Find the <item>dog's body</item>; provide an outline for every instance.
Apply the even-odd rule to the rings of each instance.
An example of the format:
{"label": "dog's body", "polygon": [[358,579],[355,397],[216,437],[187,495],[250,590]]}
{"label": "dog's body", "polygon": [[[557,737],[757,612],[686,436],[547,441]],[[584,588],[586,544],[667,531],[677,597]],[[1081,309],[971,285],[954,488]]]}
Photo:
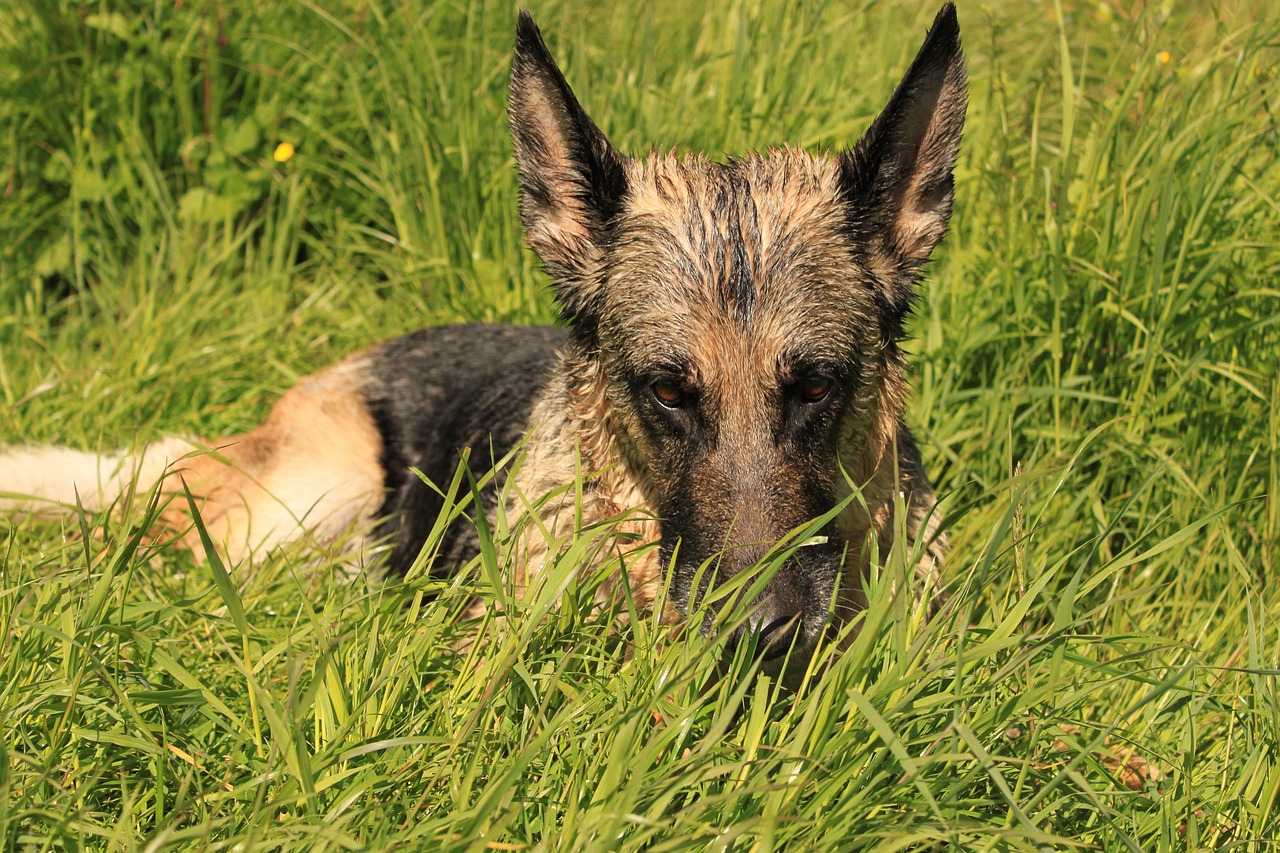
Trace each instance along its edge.
{"label": "dog's body", "polygon": [[[116,498],[131,480],[193,494],[210,535],[234,560],[304,535],[329,537],[357,526],[369,539],[389,543],[392,569],[411,566],[441,511],[444,498],[410,469],[443,486],[451,480],[463,448],[470,448],[472,469],[482,471],[526,441],[516,475],[517,513],[581,474],[584,489],[539,504],[518,571],[535,574],[546,554],[574,528],[625,514],[618,542],[637,601],[650,602],[670,571],[670,601],[685,614],[710,587],[749,568],[805,523],[843,507],[806,547],[796,549],[756,598],[749,625],[771,649],[812,644],[830,622],[861,605],[861,575],[874,551],[884,554],[900,530],[919,545],[919,576],[932,578],[944,547],[932,516],[935,500],[910,433],[901,421],[905,388],[899,340],[919,272],[945,230],[952,199],[951,178],[965,107],[965,79],[954,9],[946,6],[887,108],[853,149],[831,158],[786,148],[718,164],[693,156],[631,159],[616,151],[581,108],[527,15],[522,13],[512,74],[511,123],[523,193],[521,214],[529,241],[552,276],[568,329],[467,326],[425,330],[356,354],[287,391],[259,429],[208,444],[215,452],[190,454],[192,443],[173,439],[148,446],[137,463],[56,448],[17,450],[0,457],[0,490],[70,501],[69,482],[89,507]],[[433,570],[444,571],[475,554],[475,530],[456,524],[445,537]],[[174,500],[165,519],[169,525],[190,530],[185,500]]]}

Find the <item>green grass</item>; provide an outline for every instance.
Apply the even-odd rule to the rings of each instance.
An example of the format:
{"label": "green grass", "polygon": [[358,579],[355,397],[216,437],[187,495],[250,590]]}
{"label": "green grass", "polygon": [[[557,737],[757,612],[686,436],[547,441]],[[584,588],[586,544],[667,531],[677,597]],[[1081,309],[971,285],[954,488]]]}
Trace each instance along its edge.
{"label": "green grass", "polygon": [[[457,582],[348,580],[329,561],[291,552],[230,572],[138,535],[146,513],[4,526],[0,541],[0,849],[658,849],[1273,850],[1280,846],[1280,355],[1280,19],[1267,2],[1133,4],[1068,2],[961,4],[972,91],[952,230],[928,274],[912,336],[916,392],[910,414],[950,516],[952,606],[927,625],[888,592],[907,555],[893,554],[855,646],[792,694],[738,661],[718,673],[715,643],[670,639],[649,613],[618,620],[585,606],[608,566],[587,573],[603,531],[583,531],[545,591],[478,633],[453,618],[472,593],[506,601],[504,534]],[[516,8],[483,0],[125,3],[22,0],[0,14],[0,441],[123,447],[168,432],[222,433],[250,427],[295,379],[371,342],[424,325],[469,319],[535,322],[553,318],[544,278],[521,243],[503,100]],[[680,145],[720,153],[784,142],[830,148],[851,142],[888,97],[935,10],[929,4],[734,2],[713,9],[661,0],[633,13],[550,1],[534,9],[578,94],[612,139],[629,152]],[[271,159],[281,140],[298,146],[288,163]]]}

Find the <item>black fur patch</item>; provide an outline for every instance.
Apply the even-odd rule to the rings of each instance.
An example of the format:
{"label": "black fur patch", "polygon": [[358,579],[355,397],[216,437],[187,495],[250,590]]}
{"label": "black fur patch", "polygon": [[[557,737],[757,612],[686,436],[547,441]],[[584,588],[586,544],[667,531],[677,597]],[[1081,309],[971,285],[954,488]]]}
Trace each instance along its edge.
{"label": "black fur patch", "polygon": [[[519,443],[536,398],[567,335],[564,329],[549,327],[519,327],[476,324],[425,329],[384,344],[372,352],[372,380],[365,399],[383,443],[382,460],[387,496],[380,510],[379,534],[394,543],[387,565],[392,572],[403,573],[413,564],[444,505],[442,497],[409,469],[416,468],[444,491],[456,472],[463,448],[471,448],[471,468],[478,473],[486,470]],[[447,531],[433,574],[446,574],[476,553],[475,529],[460,523]],[[497,492],[492,486],[482,496],[490,510]]]}

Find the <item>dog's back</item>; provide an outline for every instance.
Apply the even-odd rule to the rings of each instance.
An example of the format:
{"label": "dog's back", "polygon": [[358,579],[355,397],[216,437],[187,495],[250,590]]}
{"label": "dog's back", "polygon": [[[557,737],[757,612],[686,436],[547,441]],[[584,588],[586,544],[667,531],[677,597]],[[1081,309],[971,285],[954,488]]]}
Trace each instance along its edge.
{"label": "dog's back", "polygon": [[[151,443],[137,452],[90,453],[61,447],[18,448],[0,454],[0,491],[8,494],[0,508],[11,513],[58,515],[77,503],[92,512],[135,492],[143,496],[158,486],[166,493],[165,525],[187,534],[187,545],[196,546],[182,489],[190,490],[213,540],[233,562],[306,534],[319,542],[351,533],[391,545],[386,561],[391,570],[403,572],[412,564],[444,503],[441,494],[413,471],[445,487],[468,449],[478,477],[515,448],[565,335],[563,329],[475,324],[430,328],[369,348],[301,381],[282,396],[262,425],[246,434],[207,440],[174,437]],[[458,523],[449,527],[441,541],[441,565],[454,565],[469,558],[475,550],[475,529]],[[493,483],[481,495],[492,509]]]}
{"label": "dog's back", "polygon": [[[411,566],[444,505],[444,497],[409,469],[415,469],[443,488],[456,473],[462,449],[470,449],[473,470],[485,472],[515,448],[526,427],[535,400],[553,366],[556,352],[567,336],[561,328],[467,325],[423,330],[370,349],[366,356],[370,373],[363,399],[378,432],[386,498],[378,512],[380,534],[393,544],[387,566],[401,573]],[[441,546],[441,566],[455,565],[474,555],[475,529],[466,524],[451,525]],[[489,511],[496,491],[492,483],[483,493]]]}

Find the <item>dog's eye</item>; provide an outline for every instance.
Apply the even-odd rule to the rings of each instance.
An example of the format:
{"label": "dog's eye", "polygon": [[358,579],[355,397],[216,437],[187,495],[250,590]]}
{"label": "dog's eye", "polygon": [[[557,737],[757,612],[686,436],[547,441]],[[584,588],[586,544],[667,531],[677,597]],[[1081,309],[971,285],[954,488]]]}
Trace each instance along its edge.
{"label": "dog's eye", "polygon": [[679,383],[673,380],[661,379],[654,382],[651,386],[652,393],[659,403],[668,408],[681,408],[686,402],[686,393]]}
{"label": "dog's eye", "polygon": [[825,399],[831,392],[834,383],[831,377],[816,373],[810,373],[797,384],[798,397],[805,403],[818,403]]}

